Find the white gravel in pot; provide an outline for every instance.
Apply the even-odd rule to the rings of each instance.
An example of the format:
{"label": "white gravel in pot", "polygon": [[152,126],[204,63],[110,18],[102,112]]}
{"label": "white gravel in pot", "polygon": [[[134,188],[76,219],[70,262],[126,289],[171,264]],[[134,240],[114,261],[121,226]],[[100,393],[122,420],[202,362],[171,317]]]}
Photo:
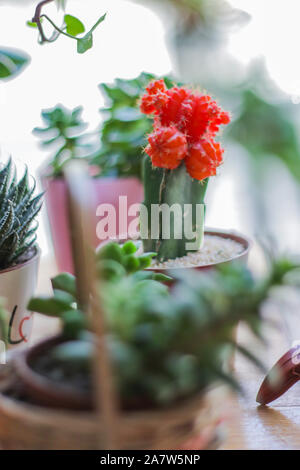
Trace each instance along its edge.
{"label": "white gravel in pot", "polygon": [[170,259],[163,262],[157,262],[154,257],[151,267],[158,268],[191,267],[209,265],[228,261],[240,254],[244,251],[244,246],[241,244],[229,238],[224,238],[219,236],[209,235],[205,235],[203,245],[199,251],[195,252],[191,252],[180,258]]}

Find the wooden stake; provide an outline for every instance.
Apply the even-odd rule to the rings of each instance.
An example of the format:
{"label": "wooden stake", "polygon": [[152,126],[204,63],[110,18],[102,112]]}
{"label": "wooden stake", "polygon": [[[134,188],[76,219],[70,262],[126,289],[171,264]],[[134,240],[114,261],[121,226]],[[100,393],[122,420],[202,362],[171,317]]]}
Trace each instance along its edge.
{"label": "wooden stake", "polygon": [[[79,303],[80,307],[87,315],[91,315],[94,332],[97,339],[95,345],[94,378],[95,399],[99,416],[99,441],[100,448],[117,449],[117,407],[111,366],[104,338],[106,333],[105,322],[105,314],[99,294],[101,287],[101,281],[96,272],[95,256],[92,247],[92,218],[96,216],[93,212],[93,201],[92,186],[87,164],[81,161],[74,160],[65,166],[64,174],[68,193],[68,209],[71,234],[73,259],[74,263]],[[100,430],[105,430],[105,437]]]}

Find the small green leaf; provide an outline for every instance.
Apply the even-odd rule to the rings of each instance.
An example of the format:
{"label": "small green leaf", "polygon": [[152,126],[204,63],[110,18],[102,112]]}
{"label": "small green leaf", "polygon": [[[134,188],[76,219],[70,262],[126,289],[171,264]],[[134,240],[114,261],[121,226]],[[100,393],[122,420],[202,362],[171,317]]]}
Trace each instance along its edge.
{"label": "small green leaf", "polygon": [[66,29],[67,33],[73,36],[76,36],[84,32],[85,32],[85,28],[82,22],[77,18],[71,15],[67,14],[64,16],[64,20],[66,25]]}
{"label": "small green leaf", "polygon": [[80,310],[70,310],[62,313],[63,329],[63,333],[66,338],[74,339],[78,337],[78,336],[82,331],[87,329],[88,325],[87,318]]}
{"label": "small green leaf", "polygon": [[93,44],[93,37],[91,33],[89,33],[85,36],[77,40],[77,52],[79,53],[83,53],[92,48]]}
{"label": "small green leaf", "polygon": [[130,240],[126,242],[125,242],[123,246],[122,247],[122,251],[127,255],[135,253],[137,250],[137,248],[134,242]]}
{"label": "small green leaf", "polygon": [[139,257],[140,267],[140,269],[144,269],[148,268],[151,264],[151,258],[150,256],[142,255],[143,256]]}
{"label": "small green leaf", "polygon": [[121,264],[123,263],[124,258],[124,254],[122,249],[118,243],[114,242],[108,242],[102,247],[100,249],[97,254],[97,260],[112,260],[116,261]]}
{"label": "small green leaf", "polygon": [[26,25],[33,28],[37,28],[37,23],[33,22],[28,20],[26,23]]}
{"label": "small green leaf", "polygon": [[55,317],[58,316],[58,317],[67,310],[70,310],[70,305],[58,299],[54,298],[48,298],[41,297],[37,298],[32,298],[29,302],[27,308],[31,311]]}
{"label": "small green leaf", "polygon": [[103,16],[98,19],[98,20],[90,30],[85,36],[81,38],[77,38],[77,52],[79,53],[83,53],[92,48],[93,44],[93,33],[99,24],[103,22],[106,16],[106,14],[103,15]]}
{"label": "small green leaf", "polygon": [[66,292],[70,294],[74,297],[76,297],[76,281],[75,277],[71,274],[67,273],[62,273],[51,279],[52,284],[52,288]]}
{"label": "small green leaf", "polygon": [[172,277],[169,276],[161,273],[156,273],[154,272],[152,276],[152,280],[154,280],[158,282],[169,282],[173,281]]}
{"label": "small green leaf", "polygon": [[104,279],[109,280],[119,278],[126,276],[126,272],[125,268],[121,264],[116,261],[112,260],[108,260],[103,259],[105,260],[101,260],[101,262],[97,264],[97,268],[100,274]]}
{"label": "small green leaf", "polygon": [[140,262],[138,258],[137,258],[133,255],[129,255],[125,258],[124,263],[125,267],[128,272],[131,273],[136,271],[139,270],[140,266]]}

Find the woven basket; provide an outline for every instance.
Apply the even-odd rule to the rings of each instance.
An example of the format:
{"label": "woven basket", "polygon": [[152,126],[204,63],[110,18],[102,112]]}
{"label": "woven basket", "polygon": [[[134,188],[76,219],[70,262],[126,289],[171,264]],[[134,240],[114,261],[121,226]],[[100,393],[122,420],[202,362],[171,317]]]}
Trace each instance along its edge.
{"label": "woven basket", "polygon": [[[100,415],[90,412],[79,412],[56,410],[27,403],[12,395],[18,395],[18,382],[14,373],[13,366],[7,366],[5,377],[0,378],[0,449],[50,450],[55,449],[82,450],[106,449],[106,429]],[[124,412],[118,415],[116,444],[119,449],[199,449],[215,447],[220,441],[222,435],[223,423],[226,418],[224,411],[228,397],[226,390],[222,387],[216,387],[177,406],[168,409],[143,412]]]}
{"label": "woven basket", "polygon": [[93,318],[94,331],[99,339],[95,345],[94,384],[95,396],[97,407],[95,412],[66,411],[47,408],[24,402],[20,390],[20,383],[15,372],[13,361],[3,369],[0,378],[0,447],[7,449],[144,449],[201,449],[210,447],[215,444],[223,417],[223,409],[228,412],[224,387],[216,387],[167,409],[127,412],[119,411],[117,398],[115,394],[109,358],[104,343],[101,339],[105,333],[104,312],[97,296],[98,289],[93,289],[96,279],[95,274],[94,259],[89,248],[90,206],[88,173],[82,163],[75,162],[68,166],[65,175],[69,193],[70,225],[73,229],[72,239],[73,253],[77,282],[77,288],[80,304]]}

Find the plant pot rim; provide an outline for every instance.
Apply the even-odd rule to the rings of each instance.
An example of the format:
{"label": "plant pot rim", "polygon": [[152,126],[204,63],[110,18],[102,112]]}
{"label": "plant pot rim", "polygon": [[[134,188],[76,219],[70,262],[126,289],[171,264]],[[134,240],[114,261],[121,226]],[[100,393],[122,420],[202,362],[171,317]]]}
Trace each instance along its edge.
{"label": "plant pot rim", "polygon": [[[215,448],[216,441],[220,443],[219,429],[228,419],[228,413],[224,400],[232,399],[227,388],[219,383],[215,383],[178,406],[155,410],[122,411],[117,415],[118,421],[118,435],[123,449],[166,449],[199,450],[199,444],[203,448]],[[105,428],[100,415],[93,410],[79,410],[52,408],[33,402],[29,402],[24,399],[14,364],[12,361],[5,373],[1,378],[0,407],[0,440],[11,448],[32,449],[65,449],[66,443],[73,449],[99,449],[99,437],[104,443]],[[161,431],[161,423],[165,424]]]}
{"label": "plant pot rim", "polygon": [[[235,230],[228,230],[212,228],[206,228],[204,232],[204,235],[218,236],[222,238],[229,239],[241,244],[244,248],[242,252],[226,260],[216,262],[204,265],[186,266],[162,267],[151,267],[147,268],[145,270],[158,272],[178,270],[201,269],[207,269],[230,262],[243,259],[247,259],[249,252],[253,245],[253,241],[248,237],[241,233]],[[123,243],[129,240],[135,241],[140,239],[138,233],[135,238],[131,238],[126,234],[120,234],[118,237],[106,240],[98,245],[97,250],[106,244],[112,241],[119,243]]]}
{"label": "plant pot rim", "polygon": [[67,340],[61,335],[55,335],[42,340],[29,348],[23,350],[13,358],[14,365],[17,375],[21,380],[25,391],[37,401],[37,404],[53,407],[55,402],[56,408],[75,409],[90,409],[92,404],[91,395],[74,389],[72,387],[54,382],[45,376],[35,371],[30,365],[31,360],[50,348]]}
{"label": "plant pot rim", "polygon": [[35,248],[35,254],[29,259],[28,260],[21,263],[19,263],[11,267],[0,270],[0,277],[2,273],[3,274],[13,271],[21,269],[25,267],[36,260],[36,259],[40,257],[41,251],[38,245],[36,245]]}
{"label": "plant pot rim", "polygon": [[[37,372],[30,366],[30,360],[39,355],[41,351],[45,351],[49,348],[64,341],[69,341],[59,334],[42,340],[29,348],[17,352],[12,358],[13,364],[17,377],[22,381],[23,389],[27,395],[35,400],[32,406],[45,407],[48,409],[63,409],[67,411],[76,410],[85,413],[93,411],[93,394],[81,392],[64,384],[59,384]],[[166,413],[171,412],[179,407],[184,406],[189,402],[194,403],[204,398],[206,394],[212,390],[220,388],[220,384],[215,382],[193,394],[166,407],[160,407],[120,409],[121,413],[129,416],[136,416],[140,414],[147,414],[155,416],[159,413]]]}

